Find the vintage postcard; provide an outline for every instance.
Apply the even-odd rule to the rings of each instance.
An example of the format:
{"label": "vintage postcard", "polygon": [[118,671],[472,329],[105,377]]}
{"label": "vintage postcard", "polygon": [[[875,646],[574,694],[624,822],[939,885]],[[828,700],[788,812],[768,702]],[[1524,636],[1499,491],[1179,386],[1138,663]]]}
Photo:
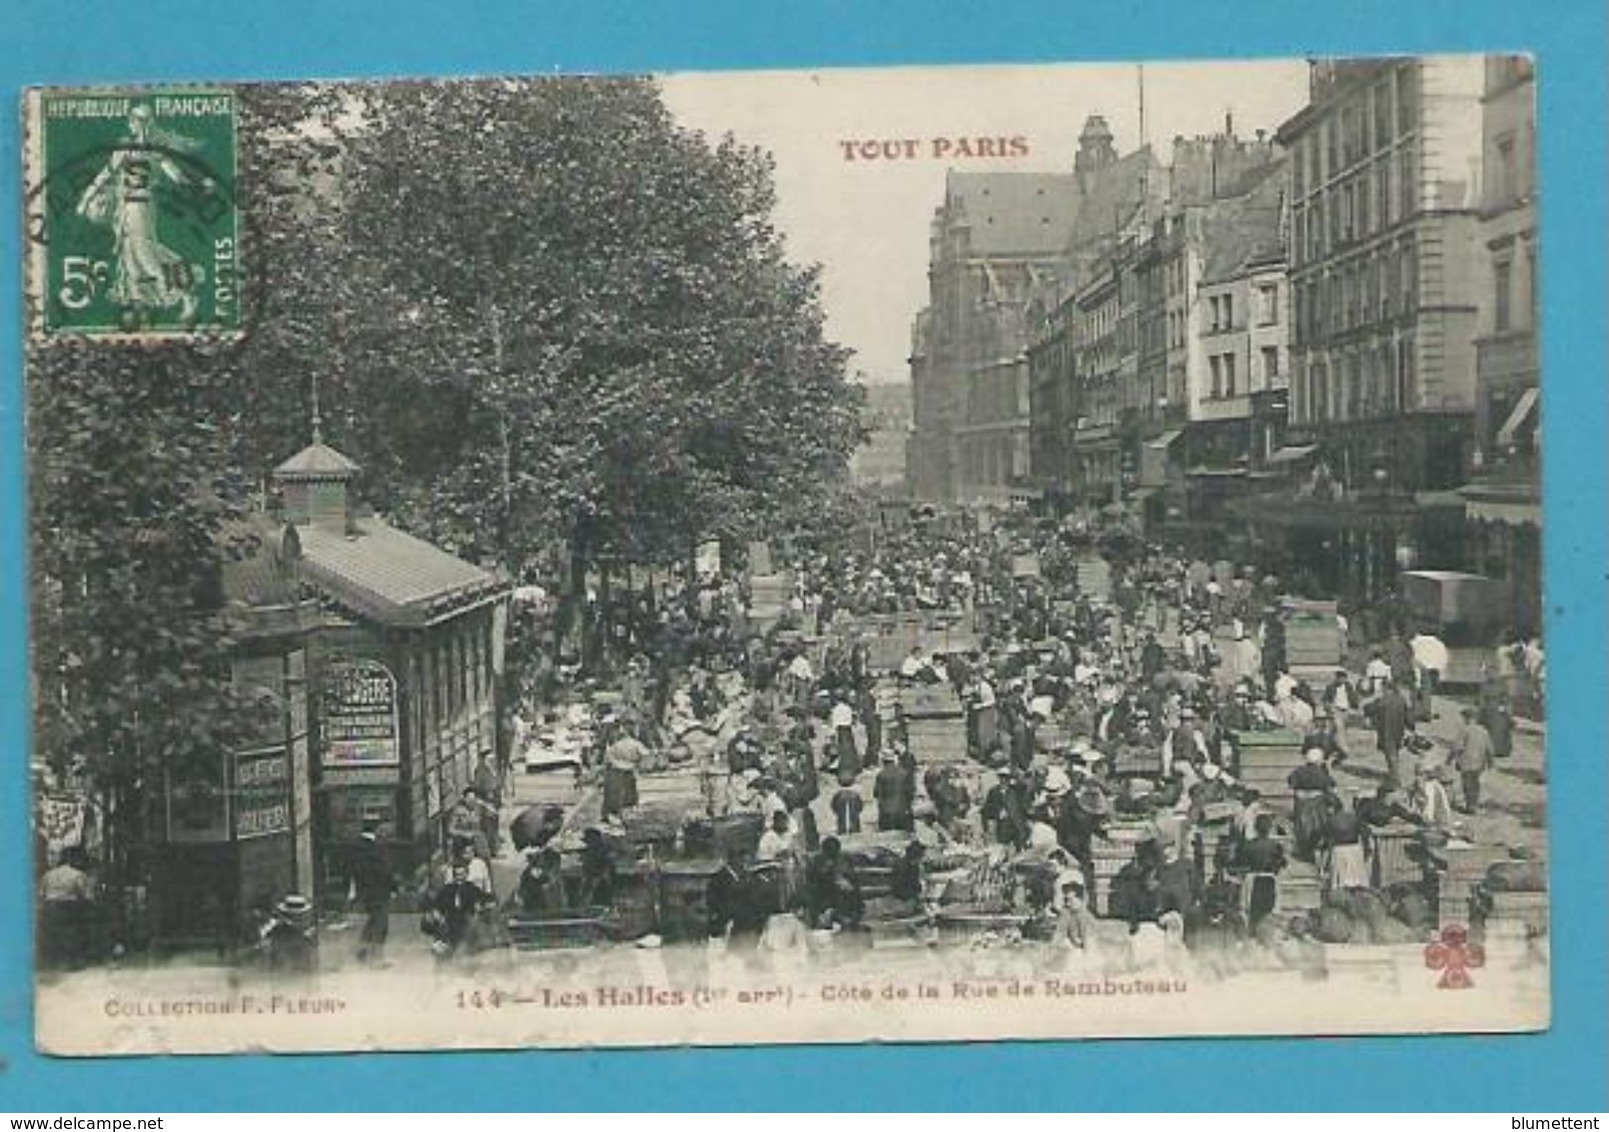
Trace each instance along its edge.
{"label": "vintage postcard", "polygon": [[1527,1031],[1550,1023],[1533,63],[1508,55],[43,89],[25,94],[26,348],[39,1047],[56,1054]]}

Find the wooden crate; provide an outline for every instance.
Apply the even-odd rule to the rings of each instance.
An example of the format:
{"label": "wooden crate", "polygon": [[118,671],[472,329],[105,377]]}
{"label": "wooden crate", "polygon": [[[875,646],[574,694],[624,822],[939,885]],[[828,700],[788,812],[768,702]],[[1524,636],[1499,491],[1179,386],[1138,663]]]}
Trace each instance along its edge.
{"label": "wooden crate", "polygon": [[956,763],[966,761],[968,754],[964,721],[956,719],[909,720],[907,729],[912,755],[923,765],[938,763]]}
{"label": "wooden crate", "polygon": [[1484,918],[1484,926],[1487,934],[1510,934],[1522,936],[1538,936],[1547,934],[1549,915],[1548,893],[1543,892],[1496,892],[1489,895],[1490,907]]}
{"label": "wooden crate", "polygon": [[610,938],[611,932],[605,920],[597,915],[579,915],[537,918],[511,917],[506,923],[511,946],[516,950],[527,951],[559,950],[588,948]]}
{"label": "wooden crate", "polygon": [[1395,828],[1387,827],[1374,832],[1374,858],[1371,865],[1373,886],[1381,891],[1397,884],[1419,884],[1423,879],[1423,867],[1409,855],[1420,839],[1418,833],[1413,827]]}
{"label": "wooden crate", "polygon": [[1293,862],[1279,874],[1276,911],[1282,914],[1312,911],[1322,906],[1322,878],[1316,866],[1303,862]]}

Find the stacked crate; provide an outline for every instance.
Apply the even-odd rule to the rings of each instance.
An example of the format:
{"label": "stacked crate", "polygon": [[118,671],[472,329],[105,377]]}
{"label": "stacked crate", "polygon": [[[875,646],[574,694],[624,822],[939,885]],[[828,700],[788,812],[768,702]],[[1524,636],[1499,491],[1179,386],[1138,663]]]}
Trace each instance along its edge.
{"label": "stacked crate", "polygon": [[1097,916],[1108,916],[1112,914],[1110,903],[1112,883],[1118,872],[1134,858],[1137,844],[1155,837],[1155,826],[1148,820],[1115,821],[1108,824],[1104,836],[1093,839],[1091,850],[1094,892],[1090,894],[1090,907]]}
{"label": "stacked crate", "polygon": [[1102,558],[1094,556],[1080,557],[1076,563],[1076,584],[1079,592],[1102,601],[1110,600],[1112,592],[1111,570],[1109,564]]}
{"label": "stacked crate", "polygon": [[1444,850],[1447,866],[1439,878],[1438,909],[1439,926],[1444,927],[1453,924],[1469,926],[1472,916],[1472,900],[1476,887],[1484,877],[1488,867],[1497,861],[1507,859],[1507,851],[1503,846],[1477,845],[1452,845]]}
{"label": "stacked crate", "polygon": [[1293,914],[1317,910],[1322,904],[1322,877],[1316,865],[1308,862],[1293,861],[1279,874],[1276,910],[1282,914]]}
{"label": "stacked crate", "polygon": [[1342,644],[1334,602],[1308,601],[1286,601],[1285,634],[1287,667],[1291,672],[1327,676],[1343,663]]}
{"label": "stacked crate", "polygon": [[963,762],[967,758],[966,731],[963,704],[950,686],[941,684],[912,686],[900,689],[900,704],[905,720],[912,754],[922,764]]}
{"label": "stacked crate", "polygon": [[1502,936],[1523,938],[1547,935],[1549,910],[1547,892],[1495,892],[1490,894],[1490,908],[1484,919],[1484,928],[1487,938]]}
{"label": "stacked crate", "polygon": [[1301,736],[1291,730],[1244,731],[1238,736],[1240,751],[1239,780],[1242,785],[1257,790],[1268,808],[1288,814],[1292,807],[1292,791],[1288,782],[1289,775],[1302,763]]}
{"label": "stacked crate", "polygon": [[660,934],[668,942],[704,939],[708,933],[708,910],[706,896],[709,880],[720,868],[718,861],[669,861],[660,867],[657,880],[658,921]]}
{"label": "stacked crate", "polygon": [[1374,857],[1372,868],[1373,887],[1383,892],[1398,884],[1419,885],[1423,879],[1423,867],[1410,856],[1410,849],[1419,841],[1419,833],[1416,827],[1404,824],[1388,826],[1377,830],[1373,833]]}

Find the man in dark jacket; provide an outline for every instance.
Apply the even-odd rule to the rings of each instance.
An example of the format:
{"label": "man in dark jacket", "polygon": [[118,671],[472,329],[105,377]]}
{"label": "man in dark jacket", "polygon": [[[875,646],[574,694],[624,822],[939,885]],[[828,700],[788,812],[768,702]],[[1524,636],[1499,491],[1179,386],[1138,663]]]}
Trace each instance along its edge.
{"label": "man in dark jacket", "polygon": [[1412,720],[1411,707],[1394,679],[1386,687],[1374,704],[1370,714],[1377,738],[1377,746],[1385,758],[1389,780],[1398,785],[1404,785],[1400,767],[1402,747]]}
{"label": "man in dark jacket", "polygon": [[394,880],[386,848],[378,839],[380,824],[375,818],[364,821],[362,832],[350,859],[350,903],[363,910],[365,917],[357,957],[360,963],[381,964],[389,930],[389,902],[394,890]]}
{"label": "man in dark jacket", "polygon": [[878,811],[878,829],[885,831],[911,831],[914,827],[913,809],[915,784],[910,773],[890,753],[884,756],[883,764],[874,781],[873,791]]}

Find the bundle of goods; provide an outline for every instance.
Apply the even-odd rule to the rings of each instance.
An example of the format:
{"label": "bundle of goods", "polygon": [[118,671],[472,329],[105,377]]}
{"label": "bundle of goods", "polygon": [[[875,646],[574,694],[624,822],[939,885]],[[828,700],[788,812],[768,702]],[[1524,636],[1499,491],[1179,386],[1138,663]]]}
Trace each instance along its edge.
{"label": "bundle of goods", "polygon": [[1010,909],[1015,879],[1011,873],[1008,863],[989,855],[974,860],[964,873],[953,877],[946,883],[940,897],[941,903],[956,908],[965,907],[972,910],[1003,911]]}
{"label": "bundle of goods", "polygon": [[1369,889],[1348,889],[1327,894],[1324,901],[1323,913],[1331,924],[1339,926],[1340,920],[1333,914],[1337,912],[1347,920],[1346,938],[1326,941],[1362,945],[1396,945],[1411,944],[1419,940],[1419,932],[1413,927],[1395,918],[1390,907],[1381,895]]}
{"label": "bundle of goods", "polygon": [[764,818],[761,813],[754,811],[738,811],[713,818],[695,817],[687,820],[681,828],[684,853],[691,858],[722,859],[729,850],[735,850],[742,859],[753,858],[763,831]]}
{"label": "bundle of goods", "polygon": [[1239,749],[1238,780],[1242,786],[1257,790],[1264,803],[1273,809],[1288,813],[1294,801],[1288,779],[1291,773],[1302,763],[1301,736],[1291,730],[1277,729],[1273,730],[1243,732],[1238,735]]}
{"label": "bundle of goods", "polygon": [[1518,855],[1491,865],[1476,888],[1474,902],[1475,920],[1488,936],[1505,935],[1535,937],[1547,934],[1549,904],[1546,889],[1545,871],[1541,864],[1522,851]]}
{"label": "bundle of goods", "polygon": [[636,848],[652,847],[656,854],[665,855],[673,849],[688,816],[688,808],[686,802],[650,801],[634,807],[623,815],[621,819],[626,839]]}

